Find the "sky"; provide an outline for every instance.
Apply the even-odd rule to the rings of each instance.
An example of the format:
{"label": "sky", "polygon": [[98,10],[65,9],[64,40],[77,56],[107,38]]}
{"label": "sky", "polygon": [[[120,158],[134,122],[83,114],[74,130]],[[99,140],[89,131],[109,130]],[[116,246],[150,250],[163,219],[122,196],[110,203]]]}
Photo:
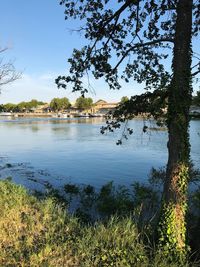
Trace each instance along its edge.
{"label": "sky", "polygon": [[[16,69],[22,73],[22,77],[13,83],[3,87],[0,96],[0,103],[5,103],[9,102],[16,103],[23,101],[28,101],[32,99],[36,99],[49,102],[53,97],[68,97],[73,102],[81,94],[71,92],[70,88],[66,90],[57,88],[54,82],[58,75],[67,73],[69,67],[67,60],[71,55],[74,48],[80,48],[84,43],[84,38],[77,33],[73,33],[68,29],[73,29],[77,28],[76,22],[66,22],[64,18],[64,6],[59,6],[59,0],[16,0],[12,1],[6,0],[0,0],[1,4],[0,15],[0,23],[1,27],[0,34],[0,47],[6,47],[10,48],[4,54],[4,61],[10,60],[14,62]],[[90,77],[90,82],[93,88],[88,96],[92,97],[96,101],[99,99],[104,99],[113,102],[119,101],[123,95],[131,96],[142,92],[142,86],[133,82],[129,83],[122,83],[122,90],[110,91],[103,81],[97,81]]]}

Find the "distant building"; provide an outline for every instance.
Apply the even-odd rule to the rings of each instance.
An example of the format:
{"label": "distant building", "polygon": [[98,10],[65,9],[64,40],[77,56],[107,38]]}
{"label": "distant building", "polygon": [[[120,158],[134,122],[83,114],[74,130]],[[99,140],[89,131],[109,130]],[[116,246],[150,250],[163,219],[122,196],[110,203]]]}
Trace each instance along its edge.
{"label": "distant building", "polygon": [[92,110],[93,108],[93,113],[97,113],[104,114],[109,113],[107,112],[112,111],[120,104],[118,103],[109,103],[104,100],[99,100],[95,103],[94,103],[93,107]]}
{"label": "distant building", "polygon": [[44,113],[51,112],[51,109],[48,103],[46,104],[37,106],[36,108],[32,108],[31,111],[35,113]]}

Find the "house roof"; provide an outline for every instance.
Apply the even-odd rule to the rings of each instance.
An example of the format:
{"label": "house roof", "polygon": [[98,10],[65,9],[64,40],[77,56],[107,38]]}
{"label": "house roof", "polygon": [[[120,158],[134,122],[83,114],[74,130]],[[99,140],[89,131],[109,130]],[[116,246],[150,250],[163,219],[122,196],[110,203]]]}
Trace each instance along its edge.
{"label": "house roof", "polygon": [[94,104],[96,105],[100,104],[104,104],[108,103],[104,100],[101,99],[99,100],[95,103]]}

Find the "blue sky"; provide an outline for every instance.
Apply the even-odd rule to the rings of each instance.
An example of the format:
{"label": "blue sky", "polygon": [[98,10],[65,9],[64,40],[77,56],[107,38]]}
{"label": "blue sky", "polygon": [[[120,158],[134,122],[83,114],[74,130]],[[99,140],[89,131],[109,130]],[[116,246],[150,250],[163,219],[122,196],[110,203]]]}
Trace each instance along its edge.
{"label": "blue sky", "polygon": [[[0,46],[9,46],[9,50],[4,55],[5,60],[9,59],[13,60],[17,69],[23,72],[22,79],[15,82],[4,87],[0,96],[0,103],[4,103],[11,102],[15,103],[28,100],[35,98],[40,100],[49,101],[54,97],[60,97],[67,96],[72,102],[80,95],[72,93],[70,89],[66,90],[62,89],[58,90],[54,82],[55,78],[60,74],[66,73],[68,68],[67,59],[71,54],[74,47],[79,48],[79,44],[82,45],[84,41],[82,37],[76,33],[70,33],[69,28],[76,28],[77,25],[73,22],[66,22],[64,19],[64,7],[59,5],[59,1],[55,0],[20,0],[16,1],[1,0],[0,19],[1,30],[0,33]],[[118,101],[124,95],[132,95],[139,91],[132,91],[132,86],[128,85],[119,91],[110,91],[102,81],[94,81],[91,76],[91,82],[95,92],[91,92],[90,96],[96,100],[103,98],[112,101]],[[126,89],[131,86],[131,90]]]}
{"label": "blue sky", "polygon": [[[49,101],[54,97],[61,97],[66,96],[73,102],[80,94],[71,93],[70,89],[66,90],[62,89],[58,90],[54,82],[55,78],[60,74],[66,73],[68,68],[67,59],[71,54],[74,47],[78,48],[83,45],[85,39],[76,33],[72,33],[67,29],[78,27],[74,22],[66,22],[64,19],[64,7],[59,5],[59,0],[16,0],[12,1],[6,0],[1,0],[0,19],[1,30],[0,33],[0,47],[8,46],[9,50],[4,55],[4,61],[9,59],[13,60],[17,69],[23,73],[22,78],[14,83],[4,87],[0,96],[0,103],[27,101],[33,98],[45,101]],[[142,92],[141,86],[134,83],[124,84],[121,91],[110,91],[102,81],[94,81],[91,76],[91,82],[95,92],[91,92],[90,96],[96,100],[103,98],[113,102],[119,100],[124,95],[130,96]]]}

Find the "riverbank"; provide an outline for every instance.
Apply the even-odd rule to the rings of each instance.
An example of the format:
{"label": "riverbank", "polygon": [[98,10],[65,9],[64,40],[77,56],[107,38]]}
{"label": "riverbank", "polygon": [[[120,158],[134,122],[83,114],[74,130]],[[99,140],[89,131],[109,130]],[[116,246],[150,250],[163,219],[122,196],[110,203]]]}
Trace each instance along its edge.
{"label": "riverbank", "polygon": [[166,266],[180,267],[199,266],[198,263],[187,263],[179,264],[174,260],[169,262],[162,253],[161,251],[156,251],[154,246],[152,226],[150,222],[142,227],[137,218],[137,213],[127,216],[120,217],[116,215],[106,220],[91,224],[86,223],[78,217],[69,215],[64,206],[58,203],[55,198],[49,197],[43,199],[39,199],[28,194],[24,188],[16,185],[9,181],[0,181],[0,208],[1,212],[0,223],[0,245],[1,249],[0,258],[0,265],[5,267],[12,266],[47,266],[58,267],[63,266],[86,267],[91,266],[96,267],[103,266],[129,267],[127,266],[142,267],[168,267]]}

